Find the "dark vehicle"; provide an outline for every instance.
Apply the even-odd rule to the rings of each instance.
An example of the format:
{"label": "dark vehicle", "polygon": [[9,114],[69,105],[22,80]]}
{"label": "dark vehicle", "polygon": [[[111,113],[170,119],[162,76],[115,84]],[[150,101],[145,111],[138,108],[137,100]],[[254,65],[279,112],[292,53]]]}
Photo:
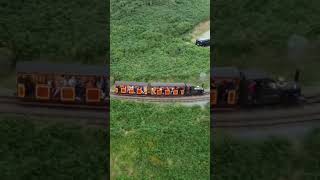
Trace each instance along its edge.
{"label": "dark vehicle", "polygon": [[189,84],[181,83],[150,83],[138,82],[134,82],[116,81],[115,84],[115,88],[114,93],[120,95],[142,96],[162,96],[160,97],[167,96],[184,96],[201,95],[204,93],[204,89],[202,87],[196,86],[196,87]]}
{"label": "dark vehicle", "polygon": [[19,62],[16,67],[17,79],[17,97],[22,100],[37,101],[74,104],[89,104],[102,105],[106,103],[109,95],[108,85],[109,81],[108,75],[106,67],[94,66],[75,64],[57,64],[47,63],[25,62]]}
{"label": "dark vehicle", "polygon": [[261,71],[255,70],[239,70],[234,67],[218,67],[213,69],[213,75],[211,81],[211,102],[214,107],[230,107],[239,105],[241,106],[256,105],[279,104],[293,104],[299,102],[301,95],[301,89],[297,82],[293,81],[284,81],[283,77],[278,80],[274,80],[271,75]]}
{"label": "dark vehicle", "polygon": [[198,47],[199,46],[205,47],[210,46],[210,39],[197,39],[195,43]]}

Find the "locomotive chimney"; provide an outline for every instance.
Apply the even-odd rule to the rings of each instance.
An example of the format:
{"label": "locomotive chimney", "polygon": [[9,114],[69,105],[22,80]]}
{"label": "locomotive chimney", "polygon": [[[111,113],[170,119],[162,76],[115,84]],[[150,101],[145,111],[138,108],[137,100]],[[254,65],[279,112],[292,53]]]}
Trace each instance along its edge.
{"label": "locomotive chimney", "polygon": [[294,79],[295,82],[298,82],[299,81],[300,71],[299,69],[296,69]]}

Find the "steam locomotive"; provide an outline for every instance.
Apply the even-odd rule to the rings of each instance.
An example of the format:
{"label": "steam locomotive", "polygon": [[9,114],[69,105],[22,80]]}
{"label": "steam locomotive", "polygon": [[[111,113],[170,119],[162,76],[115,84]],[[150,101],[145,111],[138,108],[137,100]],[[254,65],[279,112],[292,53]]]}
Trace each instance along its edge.
{"label": "steam locomotive", "polygon": [[120,95],[142,96],[158,96],[162,97],[167,96],[186,96],[203,95],[204,93],[204,88],[199,86],[193,86],[189,84],[183,83],[153,83],[135,82],[117,81],[116,80],[115,85],[114,93]]}
{"label": "steam locomotive", "polygon": [[256,105],[279,104],[291,104],[299,102],[301,95],[301,88],[298,83],[299,75],[299,71],[296,71],[295,80],[293,81],[285,81],[282,77],[276,80],[269,74],[265,72],[257,70],[252,69],[248,70],[240,70],[234,67],[217,67],[213,69],[213,73],[211,79],[211,104],[215,107],[235,106],[239,105],[241,106]]}

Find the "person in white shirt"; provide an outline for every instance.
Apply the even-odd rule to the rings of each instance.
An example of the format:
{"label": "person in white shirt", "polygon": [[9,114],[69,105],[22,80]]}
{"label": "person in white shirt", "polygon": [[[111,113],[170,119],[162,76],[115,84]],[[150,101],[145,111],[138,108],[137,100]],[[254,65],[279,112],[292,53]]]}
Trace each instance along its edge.
{"label": "person in white shirt", "polygon": [[73,76],[69,79],[68,84],[68,86],[73,87],[77,86],[76,85],[76,80],[75,76]]}

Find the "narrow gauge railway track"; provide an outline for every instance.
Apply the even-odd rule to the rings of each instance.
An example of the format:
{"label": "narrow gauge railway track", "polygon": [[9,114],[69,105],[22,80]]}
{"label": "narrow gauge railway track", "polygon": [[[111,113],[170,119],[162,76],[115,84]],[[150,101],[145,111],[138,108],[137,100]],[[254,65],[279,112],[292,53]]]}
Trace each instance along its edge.
{"label": "narrow gauge railway track", "polygon": [[210,94],[207,92],[205,92],[204,95],[192,96],[174,97],[170,97],[144,96],[136,96],[122,95],[118,95],[111,93],[110,97],[117,99],[126,100],[142,101],[151,102],[179,102],[183,103],[194,102],[205,101],[209,101],[210,99]]}
{"label": "narrow gauge railway track", "polygon": [[107,107],[101,107],[97,108],[91,107],[90,108],[82,106],[70,105],[71,106],[66,105],[50,103],[26,102],[21,101],[14,97],[10,97],[0,96],[0,114],[13,114],[19,116],[28,116],[41,118],[45,118],[56,119],[60,121],[70,121],[74,122],[75,121],[79,123],[87,125],[100,126],[105,126],[107,123]]}
{"label": "narrow gauge railway track", "polygon": [[0,96],[0,104],[14,104],[23,106],[38,107],[56,108],[59,109],[66,109],[85,110],[103,111],[107,111],[109,107],[105,106],[99,105],[94,105],[76,104],[67,104],[57,103],[45,102],[27,101],[19,99],[13,96]]}
{"label": "narrow gauge railway track", "polygon": [[213,115],[211,123],[211,127],[215,129],[245,128],[267,127],[274,126],[289,126],[295,124],[299,124],[315,122],[320,122],[320,95],[313,95],[311,96],[305,97],[305,103],[292,107],[285,107],[281,106],[273,107],[268,107],[260,109],[229,109],[229,111],[220,111],[223,112],[229,112],[227,113],[217,113]]}
{"label": "narrow gauge railway track", "polygon": [[306,103],[311,104],[316,104],[320,103],[320,93],[316,94],[307,96],[304,97],[306,101]]}
{"label": "narrow gauge railway track", "polygon": [[285,117],[276,117],[264,118],[256,117],[256,119],[239,119],[232,121],[218,121],[218,116],[217,118],[213,118],[212,123],[212,128],[217,129],[219,128],[223,129],[228,128],[240,128],[261,127],[266,127],[284,125],[288,125],[306,123],[316,122],[316,121],[320,122],[320,111],[319,113],[309,114],[287,116]]}

